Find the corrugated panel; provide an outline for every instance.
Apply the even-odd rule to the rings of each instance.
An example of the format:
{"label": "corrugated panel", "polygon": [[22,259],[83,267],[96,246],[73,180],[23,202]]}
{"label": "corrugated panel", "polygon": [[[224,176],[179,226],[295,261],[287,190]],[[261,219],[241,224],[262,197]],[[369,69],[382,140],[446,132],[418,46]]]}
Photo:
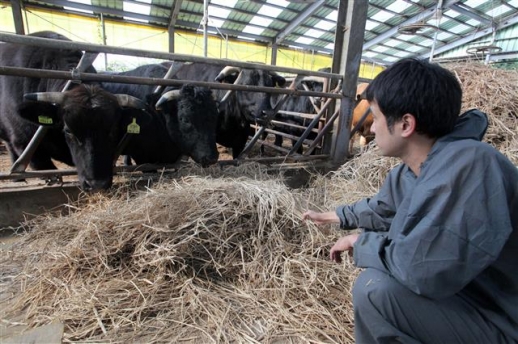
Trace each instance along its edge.
{"label": "corrugated panel", "polygon": [[173,0],[151,0],[150,5],[150,16],[153,18],[160,18],[160,19],[162,23],[167,22],[170,17],[171,13],[172,6]]}
{"label": "corrugated panel", "polygon": [[101,0],[92,0],[92,5],[97,6],[108,8],[112,9],[123,10],[123,1],[119,1]]}
{"label": "corrugated panel", "polygon": [[[418,56],[426,53],[433,41],[435,30],[424,29],[413,35],[403,35],[396,32],[396,28],[409,19],[417,22],[422,13],[427,15],[426,23],[436,25],[435,18],[430,18],[431,10],[436,9],[438,2],[434,0],[369,0],[367,31],[365,33],[364,42],[368,48],[364,54],[384,62],[390,62],[402,56],[405,51]],[[455,33],[450,36],[441,35],[436,47],[445,47],[459,39],[467,38],[488,27],[492,21],[499,23],[504,19],[518,16],[518,6],[511,7],[506,5],[515,0],[460,0],[452,7],[445,9],[440,24],[440,34],[446,32]],[[337,11],[340,0],[327,0],[284,37],[282,44],[296,46],[300,48],[326,50],[326,46],[334,40],[335,26],[317,38],[307,35],[309,30],[318,26],[330,13]],[[281,2],[268,3],[264,0],[238,0],[235,7],[221,26],[232,36],[241,36],[244,28],[265,4],[282,9]],[[279,15],[261,34],[264,42],[271,42],[273,38],[284,32],[292,22],[298,20],[313,3],[309,2],[289,2]],[[203,17],[204,0],[183,0],[177,23],[182,28],[193,31],[199,28]],[[152,0],[150,15],[153,19],[152,25],[166,27],[176,0]],[[97,14],[100,9],[106,9],[106,18],[122,20],[123,0],[91,0]],[[518,50],[518,23],[511,28],[498,32],[496,42],[505,52]],[[63,8],[50,0],[25,0],[23,4],[42,7],[46,9],[59,10]],[[490,38],[485,37],[460,48],[456,48],[444,55],[464,54],[467,46],[486,44]],[[390,38],[372,45],[368,43],[392,31]],[[301,37],[307,38],[306,44],[295,42]],[[342,0],[342,3],[353,4],[353,0]],[[384,17],[377,17],[378,13],[389,13]],[[226,1],[217,6],[225,8]],[[73,7],[74,3],[70,1],[69,6]],[[445,0],[446,5],[451,4]],[[463,11],[472,12],[467,14]]]}
{"label": "corrugated panel", "polygon": [[[495,37],[495,41],[492,45],[502,48],[502,52],[509,52],[518,51],[518,26],[514,26],[509,28],[498,31]],[[439,58],[443,58],[462,57],[467,55],[467,49],[471,47],[475,47],[485,45],[490,45],[491,41],[490,35],[488,35],[470,43],[456,48],[449,51],[440,55]]]}
{"label": "corrugated panel", "polygon": [[152,3],[154,5],[171,8],[173,8],[173,6],[175,2],[175,0],[152,0],[151,4]]}
{"label": "corrugated panel", "polygon": [[304,3],[300,3],[292,2],[286,7],[289,9],[294,11],[298,13],[299,12],[303,12],[307,7],[311,5],[311,4]]}
{"label": "corrugated panel", "polygon": [[235,6],[235,8],[252,14],[256,14],[258,12],[262,5],[251,1],[238,1]]}
{"label": "corrugated panel", "polygon": [[198,13],[203,15],[203,3],[201,4],[197,3],[193,1],[186,1],[184,0],[182,3],[180,14],[187,12],[194,13]]}
{"label": "corrugated panel", "polygon": [[264,36],[271,39],[277,36],[278,32],[270,29],[265,29],[262,34],[262,36]]}

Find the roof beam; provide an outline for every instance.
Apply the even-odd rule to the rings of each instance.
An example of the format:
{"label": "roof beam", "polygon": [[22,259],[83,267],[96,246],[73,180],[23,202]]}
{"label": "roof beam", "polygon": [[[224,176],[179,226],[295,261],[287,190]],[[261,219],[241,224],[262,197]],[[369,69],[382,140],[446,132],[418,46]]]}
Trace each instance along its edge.
{"label": "roof beam", "polygon": [[175,0],[174,6],[171,12],[171,16],[168,27],[170,28],[174,28],[176,21],[178,17],[179,11],[180,11],[183,0]]}
{"label": "roof beam", "polygon": [[[492,55],[489,56],[489,61],[494,62],[500,62],[500,60],[513,59],[518,59],[518,51],[510,51],[512,52],[490,54]],[[463,55],[465,56],[452,57],[438,58],[434,59],[434,62],[446,62],[463,61],[467,59],[471,59],[473,57],[470,55]]]}
{"label": "roof beam", "polygon": [[311,5],[293,21],[281,32],[274,38],[275,44],[279,44],[297,27],[305,20],[315,12],[321,6],[325,3],[325,0],[320,0],[315,2]]}
{"label": "roof beam", "polygon": [[15,33],[21,35],[25,35],[24,24],[21,7],[22,8],[21,4],[21,0],[12,0],[11,3],[12,10],[15,27]]}
{"label": "roof beam", "polygon": [[[489,27],[482,30],[478,31],[474,33],[467,33],[465,37],[448,44],[435,49],[434,56],[466,44],[485,36],[493,33],[493,27]],[[501,22],[496,25],[496,30],[502,29],[513,25],[518,24],[518,14],[513,16],[512,16]],[[420,58],[426,58],[426,55],[421,55]]]}
{"label": "roof beam", "polygon": [[[436,3],[419,14],[388,30],[382,34],[364,44],[363,47],[364,50],[368,49],[375,45],[380,43],[385,40],[397,34],[399,26],[409,25],[424,21],[432,17],[435,13],[437,9]],[[447,9],[461,0],[446,0],[443,5],[443,9]]]}
{"label": "roof beam", "polygon": [[492,21],[475,13],[469,9],[467,8],[462,4],[453,4],[450,8],[450,9],[463,15],[465,15],[482,23],[486,26],[490,26],[492,25]]}
{"label": "roof beam", "polygon": [[171,9],[171,14],[168,27],[168,46],[169,52],[174,53],[175,51],[175,27],[179,12],[180,11],[183,0],[176,0],[173,7]]}
{"label": "roof beam", "polygon": [[373,63],[377,65],[384,66],[388,65],[391,64],[386,61],[380,59],[374,58],[364,57],[362,56],[361,60],[364,62]]}
{"label": "roof beam", "polygon": [[489,58],[490,61],[497,61],[505,59],[518,59],[518,51],[514,51],[514,52],[501,53],[495,54],[491,54]]}

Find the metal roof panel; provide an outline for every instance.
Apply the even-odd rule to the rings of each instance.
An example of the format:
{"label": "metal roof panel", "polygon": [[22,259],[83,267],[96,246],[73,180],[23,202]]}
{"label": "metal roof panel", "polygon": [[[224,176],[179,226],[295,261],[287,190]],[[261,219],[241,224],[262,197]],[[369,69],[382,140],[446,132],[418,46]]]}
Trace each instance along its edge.
{"label": "metal roof panel", "polygon": [[[418,24],[435,25],[439,24],[440,29],[437,33],[436,48],[441,48],[438,56],[453,55],[462,56],[467,47],[480,41],[491,42],[491,29],[482,40],[478,33],[496,26],[495,39],[502,47],[502,51],[518,52],[518,7],[515,0],[445,0],[438,2],[434,0],[369,0],[367,28],[364,37],[364,55],[371,55],[382,62],[389,63],[402,55],[401,51],[406,50],[417,56],[424,56],[431,50],[436,31],[428,26],[419,28]],[[261,0],[237,0],[233,8],[233,1],[208,2],[213,6],[230,10],[229,16],[225,18],[213,16],[214,20],[222,21],[221,29],[234,38],[241,36],[244,29],[256,15],[260,13],[266,24],[268,20],[273,20],[259,36],[259,41],[269,44],[282,34],[281,46],[295,45],[311,50],[320,51],[334,41],[336,23],[325,18],[335,13],[340,3],[349,3],[345,0],[317,0],[280,2]],[[91,0],[90,5],[66,0],[23,0],[24,5],[84,15],[81,11],[90,10],[96,15],[103,12],[107,18],[124,21],[124,1],[131,3],[141,3],[136,0],[115,1],[111,0]],[[204,0],[183,0],[176,24],[179,28],[194,31],[202,26],[204,7]],[[174,7],[179,0],[151,0],[150,25],[165,27],[169,24]],[[411,35],[398,32],[402,27],[410,25],[414,30]],[[261,12],[262,6],[268,6],[275,10]],[[401,40],[399,44],[392,43],[390,39]],[[323,28],[321,35],[314,30]],[[314,4],[321,2],[321,5],[314,9]],[[0,3],[10,3],[6,0],[0,0]],[[461,47],[457,47],[458,41],[463,43]],[[437,8],[439,3],[443,4],[443,8]],[[450,50],[446,55],[445,49]]]}

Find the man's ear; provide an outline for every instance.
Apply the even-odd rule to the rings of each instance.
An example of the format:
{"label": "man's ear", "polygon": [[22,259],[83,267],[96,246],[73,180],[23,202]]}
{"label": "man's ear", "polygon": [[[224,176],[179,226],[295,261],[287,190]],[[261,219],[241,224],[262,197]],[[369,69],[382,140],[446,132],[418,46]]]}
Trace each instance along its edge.
{"label": "man's ear", "polygon": [[411,114],[408,113],[404,115],[403,116],[401,120],[402,129],[401,134],[404,137],[408,137],[412,135],[416,130],[416,125],[417,125],[415,116]]}

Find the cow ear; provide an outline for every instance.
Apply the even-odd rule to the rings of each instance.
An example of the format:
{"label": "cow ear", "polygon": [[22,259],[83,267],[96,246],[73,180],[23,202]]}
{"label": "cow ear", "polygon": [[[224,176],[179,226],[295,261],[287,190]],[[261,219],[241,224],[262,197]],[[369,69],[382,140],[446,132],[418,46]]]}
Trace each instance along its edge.
{"label": "cow ear", "polygon": [[284,87],[286,83],[286,79],[283,77],[279,75],[272,75],[272,78],[275,86],[276,85],[278,87]]}
{"label": "cow ear", "polygon": [[150,93],[152,94],[148,94],[145,96],[145,100],[146,104],[156,104],[158,100],[159,100],[162,94],[160,93]]}
{"label": "cow ear", "polygon": [[365,90],[361,93],[356,95],[356,100],[358,101],[365,100],[367,99],[366,95],[366,91]]}
{"label": "cow ear", "polygon": [[214,80],[220,83],[234,84],[234,83],[237,79],[239,75],[239,72],[234,72],[217,78]]}
{"label": "cow ear", "polygon": [[21,117],[29,121],[39,125],[48,126],[57,126],[61,125],[62,121],[59,108],[60,107],[50,103],[34,101],[30,101],[28,102],[23,102],[18,108],[18,112]]}

